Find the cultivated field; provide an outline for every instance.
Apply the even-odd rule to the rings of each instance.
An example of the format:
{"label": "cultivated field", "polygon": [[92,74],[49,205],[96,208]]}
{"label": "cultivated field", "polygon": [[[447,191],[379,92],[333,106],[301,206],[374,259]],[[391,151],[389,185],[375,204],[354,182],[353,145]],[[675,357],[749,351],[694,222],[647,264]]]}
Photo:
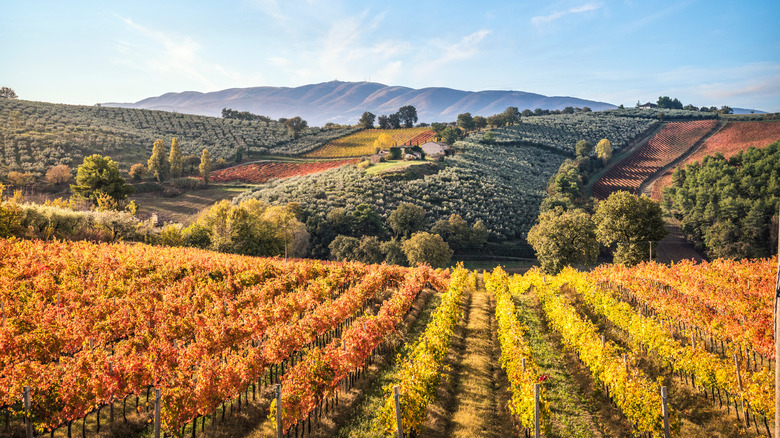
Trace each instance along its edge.
{"label": "cultivated field", "polygon": [[286,178],[296,176],[307,175],[320,172],[347,164],[354,164],[359,160],[353,159],[351,160],[325,161],[315,162],[281,162],[277,161],[269,162],[255,162],[216,171],[212,173],[211,180],[217,182],[226,182],[237,181],[251,183],[263,183],[273,179]]}
{"label": "cultivated field", "polygon": [[613,167],[596,182],[593,187],[593,195],[599,199],[606,199],[613,191],[622,190],[637,194],[641,184],[655,173],[678,158],[692,147],[707,134],[717,126],[717,120],[703,120],[688,122],[669,122],[649,141],[640,147],[628,157]]}
{"label": "cultivated field", "polygon": [[334,140],[319,148],[303,156],[310,158],[329,158],[352,157],[371,155],[375,153],[374,141],[382,134],[387,134],[391,136],[397,146],[411,143],[414,145],[425,143],[419,140],[432,138],[432,132],[427,128],[406,128],[402,129],[370,129],[366,130]]}
{"label": "cultivated field", "polygon": [[[725,126],[712,136],[698,149],[676,167],[683,167],[688,164],[701,160],[706,156],[719,153],[728,158],[740,151],[744,151],[750,147],[762,148],[780,139],[780,122],[775,121],[761,122],[751,121],[747,122],[728,122]],[[674,168],[663,174],[653,185],[652,198],[657,201],[661,201],[663,188],[670,185]]]}
{"label": "cultivated field", "polygon": [[[569,269],[554,277],[535,270],[511,277],[499,268],[482,276],[458,267],[450,272],[354,263],[252,258],[188,249],[133,245],[1,240],[0,291],[3,321],[0,331],[0,405],[7,420],[3,434],[22,434],[25,410],[37,431],[54,435],[145,436],[157,425],[170,436],[275,436],[277,407],[285,436],[394,436],[397,424],[393,387],[398,387],[403,436],[517,436],[533,432],[536,411],[544,437],[663,436],[665,403],[672,436],[766,436],[774,417],[771,312],[777,259],[660,265],[652,263],[630,268],[605,265],[588,274]],[[24,389],[29,388],[30,408],[23,407]],[[281,387],[280,406],[273,391]]]}

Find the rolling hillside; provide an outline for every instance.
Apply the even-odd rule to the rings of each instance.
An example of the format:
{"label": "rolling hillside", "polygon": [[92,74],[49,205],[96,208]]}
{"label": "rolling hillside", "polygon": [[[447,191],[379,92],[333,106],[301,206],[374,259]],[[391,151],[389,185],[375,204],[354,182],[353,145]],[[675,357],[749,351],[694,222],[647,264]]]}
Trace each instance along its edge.
{"label": "rolling hillside", "polygon": [[277,122],[253,122],[167,112],[138,109],[67,105],[11,99],[0,99],[0,175],[11,171],[30,172],[40,176],[50,167],[57,164],[67,164],[74,168],[82,162],[84,156],[96,153],[112,156],[125,171],[134,163],[147,161],[155,139],[162,138],[169,144],[172,137],[178,137],[183,154],[200,155],[204,148],[208,148],[213,160],[222,158],[230,162],[240,148],[248,154],[273,154],[293,155],[307,152],[333,139],[352,133],[355,129],[328,129],[310,128],[304,131],[299,139],[294,140],[285,127]]}

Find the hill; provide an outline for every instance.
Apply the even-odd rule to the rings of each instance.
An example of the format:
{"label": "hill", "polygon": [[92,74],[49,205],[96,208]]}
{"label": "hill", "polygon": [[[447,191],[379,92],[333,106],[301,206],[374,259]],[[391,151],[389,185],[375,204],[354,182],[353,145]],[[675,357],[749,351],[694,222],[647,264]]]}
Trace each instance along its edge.
{"label": "hill", "polygon": [[104,106],[151,109],[214,116],[220,115],[223,108],[227,108],[261,114],[274,118],[300,116],[314,125],[323,125],[328,122],[355,124],[362,113],[369,110],[377,115],[393,113],[406,104],[416,106],[420,122],[438,122],[455,120],[458,114],[466,112],[486,116],[502,112],[509,106],[525,109],[563,109],[568,106],[575,107],[589,107],[595,111],[616,108],[611,104],[572,97],[556,96],[551,97],[519,91],[502,91],[494,90],[474,92],[437,87],[419,89],[368,82],[348,82],[333,81],[296,87],[266,87],[238,88],[206,93],[191,91],[171,93],[149,98],[133,103],[105,103]]}
{"label": "hill", "polygon": [[484,140],[484,133],[476,132],[452,145],[456,153],[443,159],[442,163],[430,163],[434,170],[425,174],[405,174],[400,176],[376,175],[353,166],[344,166],[315,175],[303,176],[268,183],[241,195],[239,199],[255,198],[271,203],[297,202],[310,214],[324,217],[336,207],[351,210],[363,203],[371,205],[384,220],[400,203],[411,203],[422,207],[430,224],[456,213],[471,224],[480,219],[486,226],[492,241],[522,240],[537,218],[539,206],[546,195],[548,181],[566,159],[574,157],[574,147],[577,141],[585,139],[594,144],[603,138],[608,138],[617,151],[655,124],[652,118],[620,116],[621,112],[610,111],[569,115],[524,117],[518,125],[492,130],[493,143]]}
{"label": "hill", "polygon": [[95,153],[112,156],[125,171],[134,163],[147,161],[155,139],[162,138],[169,144],[172,137],[178,137],[183,154],[200,155],[204,148],[208,148],[213,159],[233,160],[239,148],[248,154],[274,154],[291,155],[305,153],[333,139],[352,133],[355,129],[331,129],[307,128],[298,139],[293,139],[283,124],[273,121],[265,122],[236,120],[152,110],[55,104],[12,99],[0,99],[0,175],[12,171],[31,172],[40,176],[50,167],[57,164],[67,164],[74,167],[82,162],[83,157]]}

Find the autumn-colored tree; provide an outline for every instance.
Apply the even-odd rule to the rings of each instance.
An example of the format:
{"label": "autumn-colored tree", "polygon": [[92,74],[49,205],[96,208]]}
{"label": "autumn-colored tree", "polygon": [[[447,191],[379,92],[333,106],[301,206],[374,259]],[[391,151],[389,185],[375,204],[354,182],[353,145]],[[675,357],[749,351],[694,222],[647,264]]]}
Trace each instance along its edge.
{"label": "autumn-colored tree", "polygon": [[4,192],[5,188],[3,184],[0,184],[0,239],[21,233],[23,229],[22,225],[22,221],[24,214],[21,208],[15,199],[7,201],[3,201]]}
{"label": "autumn-colored tree", "polygon": [[602,160],[603,164],[606,165],[612,157],[613,150],[611,144],[611,142],[607,139],[601,139],[597,144],[595,148],[596,153],[598,159]]}
{"label": "autumn-colored tree", "polygon": [[7,178],[11,185],[18,188],[24,187],[33,184],[35,181],[35,175],[30,172],[24,172],[12,171],[8,173]]}
{"label": "autumn-colored tree", "polygon": [[47,171],[46,175],[46,179],[49,183],[54,185],[63,183],[71,179],[72,176],[70,167],[64,164],[60,164],[52,167]]}
{"label": "autumn-colored tree", "polygon": [[374,142],[373,145],[377,150],[388,150],[394,146],[394,140],[392,136],[386,133],[381,133]]}
{"label": "autumn-colored tree", "polygon": [[129,176],[135,181],[140,181],[147,173],[146,167],[141,163],[137,163],[132,165],[129,171]]}
{"label": "autumn-colored tree", "polygon": [[169,155],[170,170],[170,174],[172,178],[179,178],[182,174],[182,155],[178,140],[175,136],[171,142],[170,154]]}
{"label": "autumn-colored tree", "polygon": [[164,152],[164,142],[162,139],[158,139],[154,142],[152,154],[148,161],[148,171],[156,178],[159,183],[167,179],[170,173],[170,164],[167,157]]}
{"label": "autumn-colored tree", "polygon": [[209,181],[212,168],[212,162],[208,150],[204,148],[202,154],[199,167],[200,174],[204,179],[207,185]]}

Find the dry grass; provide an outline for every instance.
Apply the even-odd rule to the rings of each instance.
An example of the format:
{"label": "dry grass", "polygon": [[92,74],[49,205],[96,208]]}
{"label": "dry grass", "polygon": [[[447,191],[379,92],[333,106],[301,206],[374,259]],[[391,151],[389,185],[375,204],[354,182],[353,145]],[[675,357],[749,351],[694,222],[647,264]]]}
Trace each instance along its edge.
{"label": "dry grass", "polygon": [[511,421],[505,408],[500,407],[505,404],[506,384],[497,379],[500,371],[494,334],[493,302],[491,297],[482,286],[467,301],[463,328],[456,335],[453,345],[453,352],[446,362],[452,369],[450,383],[444,383],[439,402],[429,408],[429,420],[421,436],[430,437],[501,437],[511,430]]}
{"label": "dry grass", "polygon": [[146,193],[136,195],[130,198],[138,204],[139,208],[137,216],[145,219],[155,213],[158,217],[158,223],[173,222],[187,224],[192,223],[201,211],[224,199],[231,199],[240,193],[246,188],[236,188],[231,186],[217,185],[212,185],[205,189],[186,191],[175,197],[164,197],[159,193]]}

